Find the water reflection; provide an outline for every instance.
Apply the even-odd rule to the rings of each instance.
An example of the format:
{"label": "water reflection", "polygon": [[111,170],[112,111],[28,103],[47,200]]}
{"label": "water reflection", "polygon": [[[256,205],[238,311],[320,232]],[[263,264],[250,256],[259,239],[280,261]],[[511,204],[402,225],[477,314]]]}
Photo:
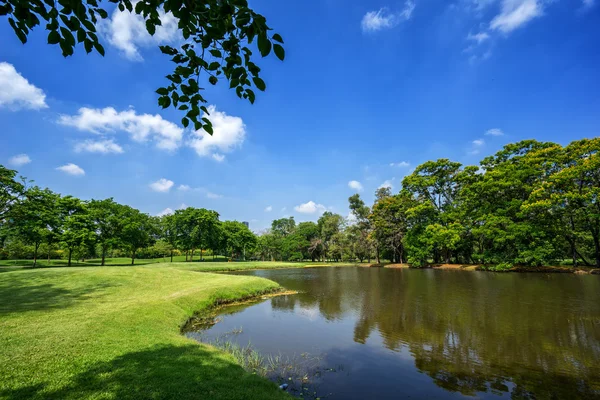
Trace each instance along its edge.
{"label": "water reflection", "polygon": [[[357,398],[370,395],[375,386],[381,398],[403,395],[442,397],[454,394],[485,397],[499,395],[514,398],[600,398],[600,280],[594,276],[523,274],[498,274],[478,272],[397,270],[352,268],[325,268],[303,270],[257,271],[253,274],[273,279],[287,288],[302,291],[297,295],[270,299],[270,313],[244,323],[271,326],[259,333],[268,337],[270,348],[306,351],[305,347],[312,345],[327,352],[326,363],[348,365],[353,377],[339,378],[328,387],[336,398]],[[416,373],[426,374],[430,380],[420,385],[444,388],[442,393],[415,386]],[[344,341],[351,334],[354,346]]]}

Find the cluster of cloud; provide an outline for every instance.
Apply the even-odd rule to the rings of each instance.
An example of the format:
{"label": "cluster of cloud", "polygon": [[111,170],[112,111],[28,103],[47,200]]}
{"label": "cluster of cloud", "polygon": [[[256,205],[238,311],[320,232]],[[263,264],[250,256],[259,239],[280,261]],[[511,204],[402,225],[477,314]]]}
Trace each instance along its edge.
{"label": "cluster of cloud", "polygon": [[69,163],[58,167],[55,169],[63,172],[69,175],[76,176],[81,176],[85,175],[85,173],[84,169],[73,163]]}
{"label": "cluster of cloud", "polygon": [[[67,163],[67,164],[54,168],[57,170],[73,176],[81,176],[85,175],[84,169],[77,165],[73,163]],[[19,154],[12,157],[8,160],[8,165],[15,167],[21,167],[32,162],[31,158],[26,154]]]}
{"label": "cluster of cloud", "polygon": [[[159,114],[138,114],[133,108],[123,111],[118,111],[112,107],[97,109],[81,107],[76,115],[61,115],[58,121],[60,124],[73,127],[79,130],[101,135],[122,131],[128,133],[135,142],[144,142],[151,140],[155,143],[157,148],[172,151],[180,146],[183,135],[183,129],[177,125],[164,119]],[[92,148],[102,148],[101,144],[96,146],[86,146]],[[108,146],[114,151],[118,147]],[[86,149],[85,144],[80,149]],[[103,144],[108,144],[104,139]]]}
{"label": "cluster of cloud", "polygon": [[8,160],[8,164],[14,167],[19,167],[27,164],[31,162],[32,161],[30,157],[26,154],[19,154],[12,157]]}
{"label": "cluster of cloud", "polygon": [[400,161],[395,163],[393,162],[388,165],[391,167],[397,167],[406,168],[410,166],[410,163],[406,161]]}
{"label": "cluster of cloud", "polygon": [[392,178],[392,180],[386,180],[377,188],[379,189],[384,188],[393,189]]}
{"label": "cluster of cloud", "polygon": [[327,209],[324,205],[315,203],[313,200],[307,202],[294,207],[294,211],[305,214],[320,214],[324,213]]}
{"label": "cluster of cloud", "polygon": [[363,186],[360,182],[355,180],[352,180],[348,182],[348,187],[358,192],[360,192],[363,190]]}
{"label": "cluster of cloud", "polygon": [[224,153],[228,153],[241,146],[245,139],[246,133],[246,127],[243,122],[242,118],[228,115],[224,112],[218,111],[214,105],[208,106],[209,115],[203,115],[211,121],[213,130],[212,136],[203,130],[195,131],[187,144],[196,151],[199,156],[205,157],[209,156],[218,162],[222,162],[225,158]]}
{"label": "cluster of cloud", "polygon": [[5,62],[0,62],[0,108],[7,108],[11,110],[30,109],[37,110],[47,108],[48,106],[45,101],[46,96],[44,92],[32,84],[18,72],[16,70],[13,65]]}
{"label": "cluster of cloud", "polygon": [[150,184],[149,186],[151,190],[164,193],[169,192],[172,187],[173,187],[174,183],[173,181],[165,178],[162,178]]}
{"label": "cluster of cloud", "polygon": [[501,129],[497,128],[492,128],[494,129],[490,129],[485,132],[485,135],[490,136],[504,136],[504,132]]}
{"label": "cluster of cloud", "polygon": [[[499,10],[490,21],[479,25],[484,28],[476,33],[469,32],[466,38],[471,44],[464,51],[467,53],[476,53],[476,49],[483,44],[490,41],[497,33],[505,36],[518,29],[524,26],[531,21],[544,15],[546,7],[555,1],[551,0],[471,0],[472,7],[479,16],[482,16],[481,12],[491,6],[499,3]],[[491,55],[491,51],[489,48],[484,51],[482,55],[472,54],[470,58],[471,62],[481,59],[488,59]],[[588,9],[594,6],[596,0],[582,0],[582,5],[584,9]]]}
{"label": "cluster of cloud", "polygon": [[271,212],[273,209],[273,207],[269,205],[269,206],[266,207],[264,211],[267,212]]}
{"label": "cluster of cloud", "polygon": [[[467,154],[474,155],[479,154],[484,148],[486,143],[483,138],[473,140],[470,144],[470,147]],[[483,135],[488,136],[497,137],[504,136],[504,132],[498,128],[494,128],[487,130]]]}
{"label": "cluster of cloud", "polygon": [[391,12],[386,8],[382,8],[377,11],[368,11],[363,17],[361,21],[361,27],[363,32],[375,32],[383,29],[395,27],[402,22],[410,19],[415,8],[415,4],[413,0],[408,0],[404,3],[404,7],[402,10],[395,12]]}
{"label": "cluster of cloud", "polygon": [[119,144],[115,143],[113,139],[106,139],[97,141],[91,140],[87,140],[75,144],[74,151],[78,153],[86,152],[91,153],[109,154],[110,153],[119,154],[124,152],[123,148]]}
{"label": "cluster of cloud", "polygon": [[[120,51],[123,56],[132,61],[143,61],[143,57],[140,53],[140,48],[145,48],[162,44],[173,43],[180,40],[178,32],[178,24],[176,18],[170,13],[166,13],[162,10],[159,11],[159,17],[161,21],[161,25],[157,27],[154,35],[150,35],[147,31],[144,18],[137,14],[126,11],[122,12],[116,7],[110,19],[102,21],[99,25],[99,32],[107,39],[109,43]],[[133,5],[135,9],[136,1]]]}
{"label": "cluster of cloud", "polygon": [[[150,189],[156,192],[163,193],[168,193],[174,187],[175,183],[171,180],[164,178],[158,180],[149,184]],[[209,199],[218,199],[223,198],[223,195],[218,194],[201,187],[193,188],[186,184],[181,184],[177,187],[177,191],[182,192],[187,192],[192,191],[202,193]]]}

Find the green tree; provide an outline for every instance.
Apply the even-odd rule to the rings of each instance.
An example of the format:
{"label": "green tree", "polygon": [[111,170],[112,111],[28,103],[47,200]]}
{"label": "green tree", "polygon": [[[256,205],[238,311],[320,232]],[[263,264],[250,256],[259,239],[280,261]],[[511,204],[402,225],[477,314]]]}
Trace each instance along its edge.
{"label": "green tree", "polygon": [[122,226],[120,216],[120,210],[122,206],[116,203],[111,198],[103,200],[91,200],[88,204],[87,208],[89,213],[89,216],[93,224],[93,231],[95,235],[95,241],[100,246],[101,260],[101,265],[104,266],[107,252],[111,249],[119,246],[119,237]]}
{"label": "green tree", "polygon": [[22,198],[25,190],[24,184],[15,179],[17,172],[6,168],[2,165],[0,165],[0,224],[8,215],[8,213],[13,205]]}
{"label": "green tree", "polygon": [[72,256],[74,250],[87,245],[94,241],[93,222],[91,217],[87,209],[87,205],[79,199],[71,196],[65,196],[60,199],[58,205],[60,220],[60,241],[66,247],[68,254],[68,266],[71,266]]}
{"label": "green tree", "polygon": [[[135,13],[144,19],[147,32],[152,36],[168,12],[178,21],[178,30],[185,42],[180,48],[160,45],[160,49],[176,65],[172,74],[167,75],[168,85],[157,90],[159,107],[167,108],[171,106],[185,112],[182,123],[186,128],[191,121],[196,129],[203,128],[212,135],[212,127],[208,119],[200,113],[208,114],[203,93],[205,84],[215,85],[220,80],[225,80],[230,88],[234,88],[237,96],[254,103],[255,97],[254,88],[264,91],[267,84],[260,78],[260,68],[255,64],[252,49],[254,42],[260,55],[265,58],[273,51],[276,57],[283,61],[285,54],[282,37],[278,33],[273,34],[264,17],[250,9],[246,0],[211,0],[188,2],[173,0],[161,0],[152,2],[124,0],[110,0],[106,3],[116,4],[121,12]],[[76,0],[69,2],[56,2],[37,0],[0,0],[0,16],[7,16],[8,22],[22,43],[26,43],[30,32],[41,23],[48,32],[47,43],[59,45],[64,57],[72,55],[77,44],[82,44],[87,53],[95,51],[104,56],[105,51],[97,35],[99,20],[108,18],[107,8],[97,0]]]}
{"label": "green tree", "polygon": [[372,236],[372,226],[369,217],[371,211],[369,207],[365,205],[359,194],[354,194],[349,199],[349,208],[356,221],[356,224],[354,228],[359,234],[354,236],[360,243],[356,243],[354,247],[359,251],[359,257],[361,261],[366,257],[370,263],[372,252],[372,248],[376,247],[376,253],[377,263],[380,263],[379,249]]}
{"label": "green tree", "polygon": [[236,255],[241,256],[241,258],[245,259],[245,251],[256,245],[256,237],[245,224],[237,221],[224,221],[222,224],[223,235],[227,251],[233,260]]}
{"label": "green tree", "polygon": [[134,265],[137,251],[142,248],[151,245],[154,241],[158,232],[157,222],[148,215],[128,206],[123,206],[120,213],[122,228],[119,233],[120,240],[126,250],[130,254],[131,260],[131,265]]}
{"label": "green tree", "polygon": [[22,201],[12,205],[10,211],[9,228],[11,232],[24,242],[33,246],[34,250],[33,255],[33,266],[35,267],[37,263],[38,250],[40,246],[53,232],[57,231],[59,223],[59,217],[57,204],[60,197],[48,189],[42,189],[35,186],[25,190]]}

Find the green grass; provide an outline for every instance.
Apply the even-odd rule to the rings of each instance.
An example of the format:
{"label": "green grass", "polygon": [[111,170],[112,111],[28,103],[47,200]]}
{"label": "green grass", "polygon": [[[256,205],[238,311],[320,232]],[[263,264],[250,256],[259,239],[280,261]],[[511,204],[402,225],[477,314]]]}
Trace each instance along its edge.
{"label": "green grass", "polygon": [[[33,264],[33,260],[29,259],[23,259],[21,260],[0,260],[0,267],[22,268],[27,267],[31,267]],[[59,259],[52,259],[49,261],[44,258],[39,258],[36,267],[38,268],[57,267],[65,267],[69,264],[67,260]],[[110,266],[131,266],[131,259],[126,257],[120,257],[118,258],[106,258],[105,265]],[[135,265],[143,265],[170,262],[170,257],[163,257],[165,258],[145,259],[135,259]],[[72,260],[72,266],[101,266],[101,259],[97,259],[89,259],[82,262],[78,260]],[[217,256],[214,261],[212,256],[205,256],[205,261],[201,262],[226,262],[227,258],[223,256]],[[173,256],[173,262],[185,262],[185,255]],[[192,262],[200,262],[199,256],[195,255],[195,256]]]}
{"label": "green grass", "polygon": [[215,264],[188,263],[121,268],[64,268],[26,269],[0,274],[0,399],[28,399],[45,398],[68,399],[271,399],[290,398],[273,383],[246,372],[232,357],[210,346],[196,343],[180,335],[180,326],[196,311],[206,310],[217,300],[237,299],[277,289],[275,282],[254,277],[199,273],[190,269],[216,269]]}

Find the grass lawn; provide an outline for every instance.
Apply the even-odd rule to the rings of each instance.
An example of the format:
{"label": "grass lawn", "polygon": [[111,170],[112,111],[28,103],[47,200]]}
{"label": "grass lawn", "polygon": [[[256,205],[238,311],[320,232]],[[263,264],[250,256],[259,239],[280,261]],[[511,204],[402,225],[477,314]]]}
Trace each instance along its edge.
{"label": "grass lawn", "polygon": [[[49,261],[43,257],[37,259],[37,268],[52,267],[63,267],[68,265],[67,260],[61,259],[52,259]],[[33,264],[33,260],[27,259],[21,260],[0,260],[0,268],[5,267],[10,267],[14,269],[18,267],[31,267]],[[120,257],[118,258],[107,258],[105,261],[105,265],[110,266],[131,266],[131,259],[126,257]],[[163,257],[165,258],[147,259],[135,259],[135,265],[143,265],[170,262],[170,257]],[[101,259],[88,259],[83,262],[73,259],[72,262],[72,266],[101,266]],[[218,256],[214,261],[212,256],[206,256],[205,259],[208,262],[226,262],[227,258],[223,256]],[[185,262],[185,255],[173,256],[173,262]],[[195,256],[192,262],[200,262],[199,256]]]}
{"label": "grass lawn", "polygon": [[227,263],[176,263],[141,267],[89,267],[25,269],[0,274],[0,399],[26,399],[45,398],[68,399],[279,399],[290,398],[273,383],[244,371],[231,357],[209,346],[199,344],[180,335],[180,325],[196,311],[206,309],[218,299],[234,299],[266,292],[277,288],[277,283],[260,278],[195,272],[191,269],[214,270]]}

